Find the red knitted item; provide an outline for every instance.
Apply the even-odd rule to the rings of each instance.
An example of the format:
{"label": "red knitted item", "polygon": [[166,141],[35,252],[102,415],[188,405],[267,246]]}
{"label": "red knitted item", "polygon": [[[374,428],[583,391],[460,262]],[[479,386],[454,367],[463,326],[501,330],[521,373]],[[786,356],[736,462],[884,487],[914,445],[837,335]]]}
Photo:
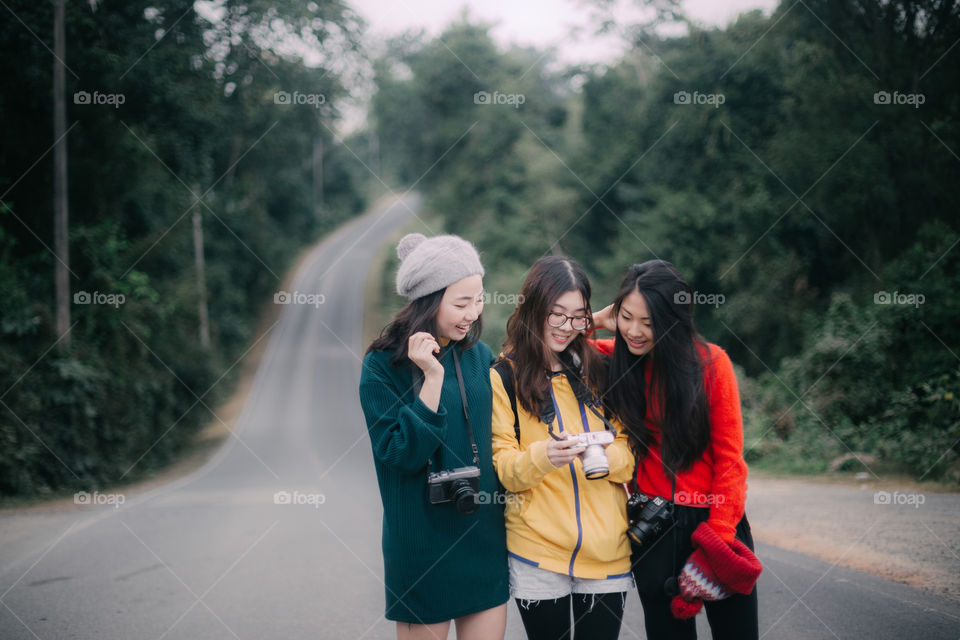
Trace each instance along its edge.
{"label": "red knitted item", "polygon": [[762,570],[762,565],[750,549],[739,540],[727,544],[705,521],[698,526],[692,537],[694,549],[678,578],[680,593],[671,601],[671,610],[674,616],[681,619],[695,616],[700,611],[703,601],[713,601],[725,599],[736,593],[747,594],[751,592]]}

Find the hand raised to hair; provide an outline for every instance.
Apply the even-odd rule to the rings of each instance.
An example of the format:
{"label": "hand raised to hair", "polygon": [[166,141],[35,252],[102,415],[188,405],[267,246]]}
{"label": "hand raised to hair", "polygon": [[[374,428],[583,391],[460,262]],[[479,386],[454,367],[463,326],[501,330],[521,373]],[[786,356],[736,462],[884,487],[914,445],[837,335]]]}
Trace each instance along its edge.
{"label": "hand raised to hair", "polygon": [[436,340],[430,333],[424,332],[419,332],[410,336],[408,343],[408,358],[421,369],[426,377],[443,374],[443,366],[434,355],[440,353],[440,346]]}
{"label": "hand raised to hair", "polygon": [[604,329],[612,333],[616,333],[617,325],[616,318],[612,303],[599,311],[594,313],[592,317],[594,327],[600,329]]}

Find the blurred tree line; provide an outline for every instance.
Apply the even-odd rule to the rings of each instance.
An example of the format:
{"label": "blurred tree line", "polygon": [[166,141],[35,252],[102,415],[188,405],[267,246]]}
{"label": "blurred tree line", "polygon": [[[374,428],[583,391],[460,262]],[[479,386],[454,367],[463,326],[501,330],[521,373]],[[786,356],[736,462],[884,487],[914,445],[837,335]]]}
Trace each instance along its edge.
{"label": "blurred tree line", "polygon": [[[960,239],[955,208],[960,192],[960,5],[952,1],[813,0],[783,3],[768,17],[752,11],[724,29],[691,27],[684,37],[661,37],[654,24],[618,26],[633,45],[623,58],[607,66],[562,68],[548,52],[524,48],[498,49],[485,26],[465,18],[432,40],[415,33],[392,41],[375,65],[376,96],[370,109],[384,173],[399,185],[416,184],[445,218],[446,230],[471,238],[483,252],[492,304],[485,310],[485,339],[496,347],[526,270],[541,255],[558,251],[578,259],[593,277],[595,309],[609,302],[627,265],[656,257],[673,261],[698,293],[697,325],[707,338],[724,346],[742,369],[748,461],[778,469],[825,470],[832,460],[851,452],[871,454],[868,470],[904,469],[918,478],[960,480],[960,298]],[[674,20],[676,1],[655,3]],[[848,469],[865,469],[855,458]]]}
{"label": "blurred tree line", "polygon": [[[365,206],[361,188],[367,172],[347,148],[333,139],[338,105],[355,81],[362,22],[343,1],[305,2],[154,0],[67,2],[65,14],[70,226],[70,278],[72,326],[69,345],[56,334],[53,312],[52,193],[52,2],[7,0],[0,26],[0,114],[4,128],[0,167],[0,388],[0,495],[33,494],[141,477],[171,460],[212,416],[210,408],[223,398],[255,338],[259,320],[297,251]],[[200,212],[210,335],[208,348],[201,345],[193,217]]]}

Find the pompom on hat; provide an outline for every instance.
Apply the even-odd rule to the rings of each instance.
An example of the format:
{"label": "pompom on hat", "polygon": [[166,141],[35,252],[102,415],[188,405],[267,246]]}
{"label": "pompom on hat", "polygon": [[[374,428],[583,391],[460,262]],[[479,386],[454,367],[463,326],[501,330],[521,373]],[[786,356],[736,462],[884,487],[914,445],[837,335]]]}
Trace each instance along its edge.
{"label": "pompom on hat", "polygon": [[762,570],[762,564],[749,548],[736,538],[730,543],[726,542],[704,521],[697,528],[692,537],[695,550],[688,559],[678,579],[680,593],[671,600],[671,611],[676,619],[692,618],[701,610],[703,602],[720,600],[730,597],[735,593],[750,594]]}
{"label": "pompom on hat", "polygon": [[473,245],[459,236],[451,235],[441,235],[428,238],[419,233],[410,233],[401,239],[397,247],[397,254],[401,262],[396,278],[396,289],[398,294],[412,300],[417,299],[443,289],[456,282],[472,275],[484,276],[484,270],[477,252]]}

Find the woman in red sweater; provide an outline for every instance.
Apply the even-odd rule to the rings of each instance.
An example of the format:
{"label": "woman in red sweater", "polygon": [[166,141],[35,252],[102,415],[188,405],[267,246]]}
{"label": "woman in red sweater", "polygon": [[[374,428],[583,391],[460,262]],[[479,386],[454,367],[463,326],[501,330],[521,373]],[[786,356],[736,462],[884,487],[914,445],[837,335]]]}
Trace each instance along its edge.
{"label": "woman in red sweater", "polygon": [[634,491],[644,499],[664,498],[667,504],[654,500],[632,508],[630,536],[633,547],[633,571],[643,609],[648,638],[697,638],[693,617],[704,603],[714,638],[758,638],[756,580],[762,568],[752,552],[753,543],[745,513],[747,466],[743,457],[743,431],[738,387],[731,361],[723,349],[704,340],[695,329],[692,316],[692,290],[674,266],[663,260],[653,260],[630,267],[613,304],[594,315],[595,326],[615,333],[615,339],[597,340],[598,349],[612,356],[604,403],[625,425],[638,460]]}

